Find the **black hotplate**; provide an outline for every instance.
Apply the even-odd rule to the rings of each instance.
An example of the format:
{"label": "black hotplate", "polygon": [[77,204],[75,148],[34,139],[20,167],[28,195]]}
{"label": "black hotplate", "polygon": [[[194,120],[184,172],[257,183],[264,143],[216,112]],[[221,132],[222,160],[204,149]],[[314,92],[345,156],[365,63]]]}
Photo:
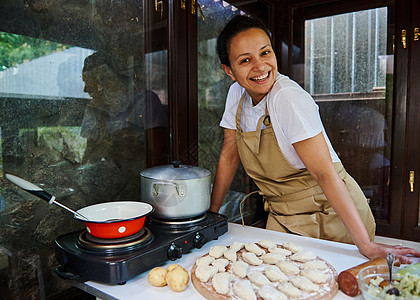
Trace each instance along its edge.
{"label": "black hotplate", "polygon": [[175,260],[181,258],[183,254],[190,252],[193,248],[200,248],[209,241],[216,239],[228,231],[227,217],[218,213],[207,212],[196,220],[190,219],[171,221],[159,220],[148,218],[140,237],[134,237],[128,240],[102,244],[91,240],[86,231],[77,231],[60,236],[56,239],[57,255],[60,265],[55,268],[56,273],[64,278],[77,280],[82,282],[93,281],[109,284],[122,284],[146,271],[163,264],[170,260]]}

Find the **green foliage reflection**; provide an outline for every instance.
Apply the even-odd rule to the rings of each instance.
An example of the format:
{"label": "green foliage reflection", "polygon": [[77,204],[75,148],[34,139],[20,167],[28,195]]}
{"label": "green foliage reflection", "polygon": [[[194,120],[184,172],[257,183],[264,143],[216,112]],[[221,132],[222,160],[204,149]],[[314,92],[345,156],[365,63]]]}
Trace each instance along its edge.
{"label": "green foliage reflection", "polygon": [[41,57],[54,52],[61,51],[70,47],[62,44],[40,39],[32,38],[20,35],[2,32],[0,32],[0,72],[6,69],[21,63],[32,60],[36,58]]}

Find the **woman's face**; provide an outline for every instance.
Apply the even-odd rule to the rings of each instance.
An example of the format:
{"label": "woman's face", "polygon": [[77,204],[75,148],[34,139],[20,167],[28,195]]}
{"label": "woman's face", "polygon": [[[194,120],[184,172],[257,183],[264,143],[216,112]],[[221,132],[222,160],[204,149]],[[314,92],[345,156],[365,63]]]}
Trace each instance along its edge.
{"label": "woman's face", "polygon": [[222,65],[222,67],[227,74],[250,94],[255,104],[259,102],[271,89],[275,81],[277,74],[277,63],[275,54],[272,48],[270,40],[266,33],[262,30],[257,28],[251,28],[238,34],[232,38],[229,49],[229,59],[231,66]]}

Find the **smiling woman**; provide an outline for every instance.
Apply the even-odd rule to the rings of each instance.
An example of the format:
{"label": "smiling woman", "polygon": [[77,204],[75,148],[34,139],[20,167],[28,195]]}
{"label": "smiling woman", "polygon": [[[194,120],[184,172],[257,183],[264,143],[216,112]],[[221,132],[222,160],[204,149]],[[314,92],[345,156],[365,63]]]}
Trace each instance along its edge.
{"label": "smiling woman", "polygon": [[401,248],[374,243],[375,221],[365,196],[355,180],[347,173],[332,146],[322,124],[317,105],[311,96],[295,82],[277,72],[275,55],[272,50],[269,35],[260,22],[245,16],[236,16],[230,20],[220,34],[218,40],[218,49],[223,69],[230,78],[236,82],[231,86],[227,99],[226,108],[220,124],[225,128],[225,138],[220,157],[213,188],[210,211],[218,212],[240,162],[259,188],[258,194],[263,195],[264,209],[269,212],[266,227],[268,229],[317,238],[355,244],[361,253],[369,258],[382,257],[392,251],[402,263],[411,261],[406,255],[420,256],[420,252],[407,248]]}

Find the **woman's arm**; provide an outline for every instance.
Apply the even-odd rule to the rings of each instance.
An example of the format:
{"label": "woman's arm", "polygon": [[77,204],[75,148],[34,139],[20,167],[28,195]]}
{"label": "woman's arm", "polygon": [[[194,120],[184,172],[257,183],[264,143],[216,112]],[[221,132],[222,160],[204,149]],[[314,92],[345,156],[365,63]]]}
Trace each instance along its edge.
{"label": "woman's arm", "polygon": [[220,155],[217,169],[214,182],[211,198],[211,203],[209,211],[218,212],[221,206],[225,196],[232,182],[236,172],[239,165],[240,160],[235,140],[236,130],[230,129],[224,129],[224,141]]}
{"label": "woman's arm", "polygon": [[328,147],[322,133],[303,141],[298,142],[293,145],[297,153],[308,170],[318,183],[322,189],[332,207],[343,222],[359,251],[368,258],[385,257],[388,252],[393,252],[402,263],[411,263],[411,260],[404,255],[412,255],[420,257],[420,252],[410,248],[378,244],[370,241],[368,234],[359,214],[357,209],[345,184],[338,175],[332,162]]}

